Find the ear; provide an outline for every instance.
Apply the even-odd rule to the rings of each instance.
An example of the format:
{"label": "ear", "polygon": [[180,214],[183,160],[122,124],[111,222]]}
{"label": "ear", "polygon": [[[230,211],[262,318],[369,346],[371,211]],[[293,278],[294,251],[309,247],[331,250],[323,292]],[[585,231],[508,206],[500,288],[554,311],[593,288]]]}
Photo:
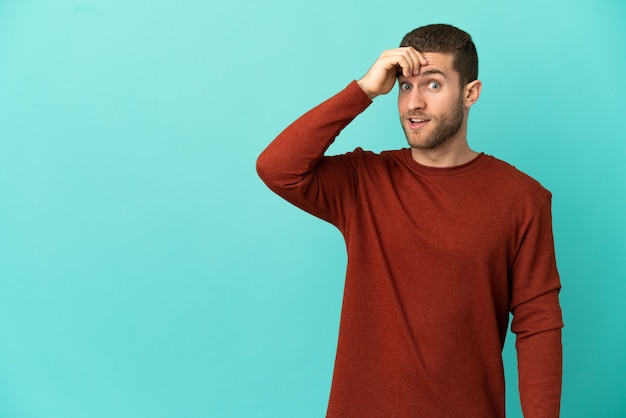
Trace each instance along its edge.
{"label": "ear", "polygon": [[482,88],[482,82],[478,80],[469,83],[465,86],[464,91],[464,105],[469,108],[479,99]]}

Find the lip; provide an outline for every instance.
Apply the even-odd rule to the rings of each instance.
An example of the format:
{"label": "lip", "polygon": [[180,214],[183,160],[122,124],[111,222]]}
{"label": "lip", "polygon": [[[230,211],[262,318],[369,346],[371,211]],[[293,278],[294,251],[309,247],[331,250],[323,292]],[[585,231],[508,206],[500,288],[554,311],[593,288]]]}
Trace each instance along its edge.
{"label": "lip", "polygon": [[430,122],[429,118],[418,117],[414,116],[407,116],[406,119],[408,127],[412,130],[419,130],[423,128]]}

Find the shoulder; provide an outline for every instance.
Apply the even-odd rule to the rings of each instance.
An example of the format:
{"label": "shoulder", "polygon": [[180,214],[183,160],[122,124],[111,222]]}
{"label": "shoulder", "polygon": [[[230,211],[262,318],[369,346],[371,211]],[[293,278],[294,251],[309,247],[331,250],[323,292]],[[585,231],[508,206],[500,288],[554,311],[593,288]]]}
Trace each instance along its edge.
{"label": "shoulder", "polygon": [[552,194],[536,179],[509,163],[490,155],[484,155],[485,161],[484,167],[489,176],[502,187],[510,190],[519,194],[535,196],[539,199],[544,199]]}

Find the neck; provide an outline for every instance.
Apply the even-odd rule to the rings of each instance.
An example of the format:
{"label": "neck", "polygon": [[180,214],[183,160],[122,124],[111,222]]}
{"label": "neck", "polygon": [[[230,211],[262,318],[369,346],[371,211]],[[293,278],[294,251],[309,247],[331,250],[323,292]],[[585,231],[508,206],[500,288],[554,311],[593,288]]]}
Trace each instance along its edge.
{"label": "neck", "polygon": [[479,154],[470,148],[464,135],[458,138],[451,138],[442,144],[434,148],[427,149],[411,148],[411,154],[413,159],[421,165],[438,168],[452,167],[462,165],[469,162]]}

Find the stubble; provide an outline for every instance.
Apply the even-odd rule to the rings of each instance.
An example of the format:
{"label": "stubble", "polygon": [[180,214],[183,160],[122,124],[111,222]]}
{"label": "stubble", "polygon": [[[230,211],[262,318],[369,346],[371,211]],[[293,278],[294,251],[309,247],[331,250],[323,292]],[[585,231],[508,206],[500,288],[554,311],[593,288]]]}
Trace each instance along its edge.
{"label": "stubble", "polygon": [[430,132],[416,132],[409,129],[404,123],[406,116],[419,116],[409,112],[403,115],[401,121],[403,129],[409,145],[413,148],[426,150],[436,148],[444,143],[458,132],[462,126],[464,114],[464,104],[461,96],[456,105],[449,113],[439,117],[430,117],[430,124],[434,124],[430,128]]}

